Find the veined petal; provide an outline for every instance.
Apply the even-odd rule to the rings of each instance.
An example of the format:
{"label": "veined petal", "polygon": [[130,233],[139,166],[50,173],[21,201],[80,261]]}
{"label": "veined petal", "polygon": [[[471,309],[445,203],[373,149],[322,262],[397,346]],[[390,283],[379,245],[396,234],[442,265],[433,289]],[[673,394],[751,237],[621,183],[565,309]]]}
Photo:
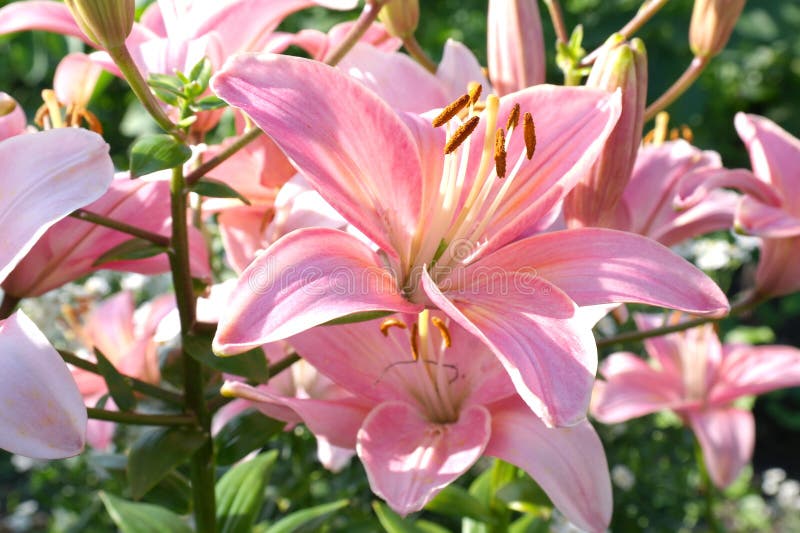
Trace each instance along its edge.
{"label": "veined petal", "polygon": [[267,212],[263,207],[242,206],[223,210],[219,215],[217,219],[227,262],[231,265],[236,272],[242,273],[255,257],[258,251],[263,249],[265,242],[264,229]]}
{"label": "veined petal", "polygon": [[539,235],[510,244],[493,255],[492,261],[513,270],[516,265],[531,265],[538,275],[557,286],[580,306],[616,302],[635,302],[676,309],[699,315],[723,316],[729,308],[725,295],[714,282],[698,269],[662,245],[638,235],[607,229],[582,228]]}
{"label": "veined petal", "polygon": [[465,93],[470,82],[477,82],[487,89],[490,85],[479,62],[470,49],[463,44],[452,39],[448,39],[445,44],[441,61],[437,69],[436,76],[444,86],[447,95],[451,100]]}
{"label": "veined petal", "polygon": [[684,177],[680,181],[674,202],[674,207],[679,210],[688,208],[705,199],[712,190],[720,188],[733,188],[762,202],[775,206],[780,205],[781,200],[772,187],[756,177],[749,171],[744,169],[704,168],[689,173]]}
{"label": "veined petal", "polygon": [[84,447],[87,418],[83,400],[69,371],[58,354],[31,320],[23,312],[19,311],[0,323],[0,401],[4,407],[0,411],[0,447],[14,453],[34,458],[51,459],[68,457],[80,453]]}
{"label": "veined petal", "polygon": [[563,292],[543,279],[527,276],[524,270],[517,272],[513,270],[482,272],[481,268],[491,266],[487,259],[470,268],[464,276],[476,283],[470,287],[444,292],[433,281],[427,272],[423,272],[422,285],[430,300],[455,321],[490,347],[507,371],[518,393],[533,411],[549,425],[559,426],[572,425],[585,418],[597,365],[597,352],[591,328],[577,312],[577,307]]}
{"label": "veined petal", "polygon": [[318,228],[298,230],[280,239],[249,265],[242,274],[219,324],[214,343],[216,353],[232,354],[294,335],[312,327],[354,313],[372,311],[418,312],[421,306],[409,303],[402,297],[395,278],[383,265],[379,256],[357,238],[338,230]]}
{"label": "veined petal", "polygon": [[715,408],[699,411],[689,412],[689,421],[702,449],[704,460],[710,476],[715,485],[721,489],[725,488],[736,479],[745,465],[749,462],[753,452],[755,441],[755,422],[753,416],[750,412],[732,408],[726,409]]}
{"label": "veined petal", "polygon": [[108,153],[108,146],[100,136],[87,130],[68,128],[11,137],[0,142],[0,160],[4,162],[0,175],[0,189],[2,193],[0,204],[0,221],[6,229],[0,249],[0,280],[5,279],[8,274],[50,226],[74,210],[87,204],[101,196],[110,185],[113,175],[113,166]]}
{"label": "veined petal", "polygon": [[407,258],[412,235],[417,225],[422,185],[419,152],[408,129],[392,110],[375,94],[341,72],[318,62],[293,57],[265,54],[260,56],[242,55],[230,60],[212,80],[212,87],[220,97],[247,113],[284,151],[327,201],[388,254]]}
{"label": "veined petal", "polygon": [[719,367],[715,384],[709,395],[709,401],[722,405],[730,402],[741,396],[762,394],[776,389],[800,385],[800,350],[791,346],[772,345],[768,346],[748,346],[744,345],[734,346],[727,345],[723,347],[726,352]]}
{"label": "veined petal", "polygon": [[758,291],[765,295],[778,296],[792,293],[800,290],[800,269],[796,265],[800,264],[800,236],[786,238],[764,238],[761,247],[761,251],[756,276],[756,286]]}
{"label": "veined petal", "polygon": [[594,532],[605,531],[610,521],[613,508],[612,491],[607,462],[601,441],[591,425],[584,419],[574,426],[566,428],[547,428],[521,401],[510,399],[489,407],[492,414],[492,435],[485,453],[509,462],[527,471],[548,495],[556,507],[572,522],[581,529]]}
{"label": "veined petal", "polygon": [[683,211],[662,212],[662,216],[658,217],[645,236],[651,238],[668,247],[673,246],[691,238],[721,230],[729,230],[734,224],[734,215],[742,197],[733,191],[723,190],[715,190],[710,192],[704,200]]}
{"label": "veined petal", "polygon": [[741,201],[736,212],[736,225],[740,230],[752,235],[777,239],[800,236],[800,218],[791,215],[785,210],[759,201],[749,196],[745,196]]}
{"label": "veined petal", "polygon": [[402,515],[421,510],[436,494],[470,468],[483,453],[490,436],[491,416],[483,406],[471,406],[461,412],[457,422],[446,424],[433,423],[427,420],[411,405],[401,402],[382,403],[370,412],[358,433],[357,452],[365,468],[373,492],[385,499],[391,508]]}
{"label": "veined petal", "polygon": [[621,352],[611,355],[602,362],[600,371],[606,381],[596,381],[591,403],[591,415],[601,422],[611,424],[625,421],[679,405],[682,399],[683,386],[679,376],[672,375],[654,370],[642,359],[631,353]]}

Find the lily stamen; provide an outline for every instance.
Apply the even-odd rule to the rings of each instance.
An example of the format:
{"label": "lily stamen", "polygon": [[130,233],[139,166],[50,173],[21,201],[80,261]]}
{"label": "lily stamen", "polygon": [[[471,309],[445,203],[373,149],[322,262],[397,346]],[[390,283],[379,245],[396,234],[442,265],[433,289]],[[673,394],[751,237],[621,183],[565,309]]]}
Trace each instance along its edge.
{"label": "lily stamen", "polygon": [[451,138],[447,142],[444,149],[444,154],[449,154],[455,151],[469,136],[476,128],[480,120],[478,116],[473,116],[458,127]]}
{"label": "lily stamen", "polygon": [[535,152],[536,144],[536,138],[535,127],[532,115],[528,112],[526,112],[523,119],[523,130],[526,149],[526,156],[529,161]]}
{"label": "lily stamen", "polygon": [[406,324],[402,321],[398,319],[394,318],[390,318],[383,321],[379,327],[380,330],[384,337],[388,337],[389,329],[393,327],[397,327],[401,329],[407,329]]}
{"label": "lily stamen", "polygon": [[464,94],[444,108],[440,114],[432,120],[432,125],[437,128],[443,126],[453,118],[470,103],[471,99],[470,95]]}

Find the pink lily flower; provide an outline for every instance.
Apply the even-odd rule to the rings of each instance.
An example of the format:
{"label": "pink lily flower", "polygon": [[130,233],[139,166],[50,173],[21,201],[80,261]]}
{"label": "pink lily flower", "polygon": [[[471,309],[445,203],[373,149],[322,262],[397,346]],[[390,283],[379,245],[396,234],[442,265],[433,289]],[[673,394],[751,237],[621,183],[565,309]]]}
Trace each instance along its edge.
{"label": "pink lily flower", "polygon": [[[643,342],[650,357],[648,362],[629,352],[614,353],[602,362],[600,371],[605,380],[596,382],[591,412],[602,423],[617,423],[666,409],[676,412],[694,432],[699,442],[712,481],[722,489],[734,481],[752,456],[755,437],[755,423],[751,412],[732,406],[737,398],[800,384],[800,349],[788,346],[756,346],[721,344],[711,323],[683,332],[648,339]],[[662,316],[635,314],[634,318],[640,330],[651,329],[662,325]]]}
{"label": "pink lily flower", "polygon": [[[93,310],[84,323],[75,325],[75,334],[87,348],[98,348],[122,374],[155,384],[160,381],[160,374],[155,336],[159,323],[175,306],[174,295],[163,295],[135,311],[133,296],[128,290],[119,293],[104,301]],[[100,398],[108,393],[108,388],[102,376],[74,367],[71,371],[86,406],[95,406]],[[102,450],[107,449],[113,436],[114,423],[100,420],[89,420],[85,437],[92,447]],[[111,399],[105,405],[105,409],[116,409]]]}
{"label": "pink lily flower", "polygon": [[735,126],[739,135],[749,151],[753,171],[760,183],[772,192],[772,198],[765,194],[758,195],[748,189],[736,213],[736,228],[743,232],[762,237],[761,255],[756,276],[756,290],[763,295],[779,296],[800,290],[800,269],[796,267],[800,262],[800,201],[797,196],[800,189],[800,176],[797,170],[800,163],[800,141],[771,121],[760,116],[738,113],[735,118]]}
{"label": "pink lily flower", "polygon": [[313,329],[288,340],[316,368],[352,395],[344,398],[323,400],[285,397],[238,382],[226,382],[223,392],[251,400],[267,413],[279,407],[293,411],[313,433],[339,447],[355,449],[366,470],[371,489],[402,515],[421,510],[441,489],[462,475],[483,455],[501,458],[524,469],[538,482],[561,512],[580,528],[590,531],[604,531],[612,513],[611,488],[605,454],[597,434],[585,419],[571,428],[547,428],[517,395],[507,375],[490,350],[445,315],[434,314],[429,322],[428,310],[418,321],[416,316]]}
{"label": "pink lily flower", "polygon": [[[137,260],[123,260],[94,265],[95,261],[108,251],[133,237],[118,231],[74,218],[65,218],[49,229],[9,275],[2,284],[4,291],[17,297],[37,296],[99,269],[109,269],[148,274],[162,273],[169,270],[168,260],[164,254]],[[169,182],[160,179],[142,178],[131,180],[124,173],[116,176],[106,194],[86,207],[88,211],[137,226],[152,232],[168,236],[171,230],[171,216],[169,202]],[[190,257],[192,274],[200,279],[210,277],[208,254],[204,238],[196,228],[190,228]]]}
{"label": "pink lily flower", "polygon": [[[378,252],[358,238],[334,229],[301,229],[280,239],[245,270],[218,329],[214,344],[218,353],[230,354],[294,335],[309,328],[354,313],[396,311],[416,314],[429,306],[440,309],[491,348],[505,366],[521,397],[550,425],[574,425],[585,416],[597,362],[591,325],[576,313],[578,306],[630,301],[687,309],[694,313],[721,314],[727,311],[726,297],[705,275],[665,248],[642,237],[609,230],[585,229],[545,234],[516,240],[554,209],[593,162],[619,115],[619,96],[589,89],[537,86],[501,99],[489,95],[483,113],[464,101],[473,133],[468,135],[458,116],[446,125],[446,132],[464,142],[445,156],[445,132],[418,115],[396,115],[378,96],[337,70],[312,61],[275,55],[243,56],[233,59],[211,83],[222,98],[244,111],[273,138],[322,196],[377,247]],[[536,114],[536,133],[530,115],[509,122],[509,132],[497,133],[497,124],[504,124],[517,105]],[[526,157],[536,136],[536,153],[530,162]]]}
{"label": "pink lily flower", "polygon": [[25,114],[17,101],[5,92],[0,92],[0,141],[10,137],[22,134],[25,130],[27,125]]}
{"label": "pink lily flower", "polygon": [[12,453],[40,459],[59,459],[79,454],[84,448],[87,420],[87,415],[78,389],[62,359],[35,324],[20,310],[0,323],[0,397],[3,407],[0,413],[0,447]]}

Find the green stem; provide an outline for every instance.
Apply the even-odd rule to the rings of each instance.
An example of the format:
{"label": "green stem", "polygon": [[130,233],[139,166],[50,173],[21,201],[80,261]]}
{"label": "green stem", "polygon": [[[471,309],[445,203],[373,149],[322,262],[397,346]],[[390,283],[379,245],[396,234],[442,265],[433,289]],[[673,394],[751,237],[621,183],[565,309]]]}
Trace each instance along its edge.
{"label": "green stem", "polygon": [[292,353],[282,359],[274,364],[269,365],[269,377],[272,378],[276,376],[288,368],[295,363],[300,360],[300,356],[296,353]]}
{"label": "green stem", "polygon": [[670,88],[645,110],[644,120],[648,121],[654,117],[660,111],[667,107],[690,87],[697,79],[709,63],[710,57],[695,57],[686,70]]}
{"label": "green stem", "polygon": [[544,0],[550,16],[558,42],[565,44],[569,41],[569,36],[564,21],[562,9],[558,0]]}
{"label": "green stem", "polygon": [[695,442],[695,456],[696,462],[700,476],[700,480],[701,484],[700,489],[704,496],[706,520],[708,524],[709,530],[713,533],[722,533],[724,530],[718,520],[714,511],[715,488],[713,484],[703,457],[702,449],[696,439]]}
{"label": "green stem", "polygon": [[415,36],[412,34],[403,39],[403,44],[407,52],[422,66],[431,73],[435,74],[437,70],[437,65],[427,54],[420,45]]}
{"label": "green stem", "polygon": [[151,414],[117,411],[111,411],[97,408],[87,407],[87,415],[91,419],[103,420],[132,425],[167,426],[194,426],[197,422],[193,416],[187,415],[173,415]]}
{"label": "green stem", "polygon": [[87,211],[83,209],[77,209],[70,214],[71,217],[109,228],[143,239],[160,246],[167,246],[171,243],[169,238],[140,228]]}
{"label": "green stem", "polygon": [[263,132],[257,128],[253,128],[239,137],[233,142],[215,156],[199,166],[186,175],[185,180],[186,187],[191,187],[198,181],[208,173],[217,167],[241,149],[260,136]]}
{"label": "green stem", "polygon": [[764,302],[766,299],[755,295],[744,299],[739,303],[732,306],[728,314],[720,317],[703,317],[667,326],[641,331],[633,331],[602,339],[596,341],[597,348],[602,348],[612,346],[616,344],[638,341],[650,338],[664,335],[689,329],[709,323],[720,321],[727,317],[739,314],[751,309]]}
{"label": "green stem", "polygon": [[14,296],[6,292],[2,297],[2,301],[0,304],[0,320],[7,319],[15,310],[22,298]]}
{"label": "green stem", "polygon": [[[123,375],[124,378],[133,390],[140,393],[163,401],[175,405],[181,405],[185,402],[182,395],[162,388],[129,376]],[[57,350],[64,361],[73,366],[98,375],[102,375],[97,365],[70,352],[62,350]]]}
{"label": "green stem", "polygon": [[146,81],[137,67],[126,45],[122,43],[119,47],[107,49],[109,54],[121,72],[136,96],[148,112],[163,130],[182,140],[183,134],[179,132],[173,123],[166,114],[160,103],[151,91]]}
{"label": "green stem", "polygon": [[[211,416],[207,409],[204,394],[205,383],[202,365],[183,350],[182,354],[185,392],[185,411],[196,418],[197,422],[206,435],[205,443],[190,457],[190,475],[193,495],[195,523],[198,533],[215,533],[216,529],[215,477],[213,440],[210,432]],[[171,184],[172,228],[172,245],[169,257],[180,320],[182,339],[190,333],[195,321],[195,308],[196,304],[189,265],[187,211],[187,190],[181,166],[173,169]]]}
{"label": "green stem", "polygon": [[381,0],[367,0],[361,14],[351,28],[349,32],[341,42],[326,54],[324,62],[329,65],[334,66],[344,58],[344,57],[361,38],[375,21],[382,7],[385,2]]}

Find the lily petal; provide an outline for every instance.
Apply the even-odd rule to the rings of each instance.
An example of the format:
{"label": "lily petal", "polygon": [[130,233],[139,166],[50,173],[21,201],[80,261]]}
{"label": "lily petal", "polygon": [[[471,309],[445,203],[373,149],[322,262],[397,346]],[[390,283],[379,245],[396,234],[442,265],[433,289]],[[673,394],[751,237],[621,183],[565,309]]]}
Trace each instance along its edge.
{"label": "lily petal", "polygon": [[0,447],[14,453],[34,458],[51,459],[68,457],[80,453],[84,447],[87,419],[83,400],[69,371],[58,354],[31,320],[23,312],[19,311],[0,323],[0,398],[3,408],[0,412]]}
{"label": "lily petal", "polygon": [[296,334],[317,325],[354,313],[374,311],[419,312],[421,306],[410,303],[403,298],[392,274],[384,268],[379,256],[357,238],[338,230],[323,228],[296,230],[278,240],[248,266],[242,275],[223,315],[214,341],[215,353],[233,354]]}
{"label": "lily petal", "polygon": [[713,409],[689,412],[689,422],[700,444],[707,469],[712,480],[716,486],[722,489],[731,484],[738,476],[745,465],[749,462],[753,452],[755,441],[755,422],[751,412],[730,408],[728,409]]}
{"label": "lily petal", "polygon": [[768,346],[734,346],[725,346],[726,352],[717,374],[718,378],[709,396],[709,400],[722,406],[744,395],[757,395],[777,389],[800,385],[800,350],[791,346],[772,345]]}
{"label": "lily petal", "polygon": [[584,419],[574,426],[567,428],[548,428],[519,401],[515,399],[505,401],[490,408],[492,412],[492,436],[486,449],[486,454],[505,460],[523,469],[530,474],[548,495],[554,504],[570,521],[583,530],[595,532],[605,531],[610,521],[613,508],[612,491],[607,462],[601,441],[591,425]]}
{"label": "lily petal", "polygon": [[357,452],[364,466],[373,492],[385,499],[391,508],[402,515],[420,510],[441,490],[471,467],[483,453],[490,436],[491,417],[484,406],[472,406],[462,411],[457,422],[439,424],[425,420],[413,406],[402,402],[388,402],[380,405],[371,411],[365,420],[358,434]]}
{"label": "lily petal", "polygon": [[786,210],[759,201],[746,195],[741,201],[736,212],[736,225],[740,230],[749,234],[767,238],[781,239],[800,235],[800,218],[790,215]]}
{"label": "lily petal", "polygon": [[792,293],[800,290],[800,268],[795,267],[800,263],[800,236],[795,237],[778,239],[764,238],[761,247],[761,252],[756,275],[756,287],[761,294],[775,296],[779,296]]}
{"label": "lily petal", "polygon": [[437,69],[436,76],[444,85],[448,98],[454,99],[467,91],[469,83],[476,82],[488,89],[490,85],[479,62],[470,49],[463,44],[452,39],[448,39],[445,44],[441,61]]}

